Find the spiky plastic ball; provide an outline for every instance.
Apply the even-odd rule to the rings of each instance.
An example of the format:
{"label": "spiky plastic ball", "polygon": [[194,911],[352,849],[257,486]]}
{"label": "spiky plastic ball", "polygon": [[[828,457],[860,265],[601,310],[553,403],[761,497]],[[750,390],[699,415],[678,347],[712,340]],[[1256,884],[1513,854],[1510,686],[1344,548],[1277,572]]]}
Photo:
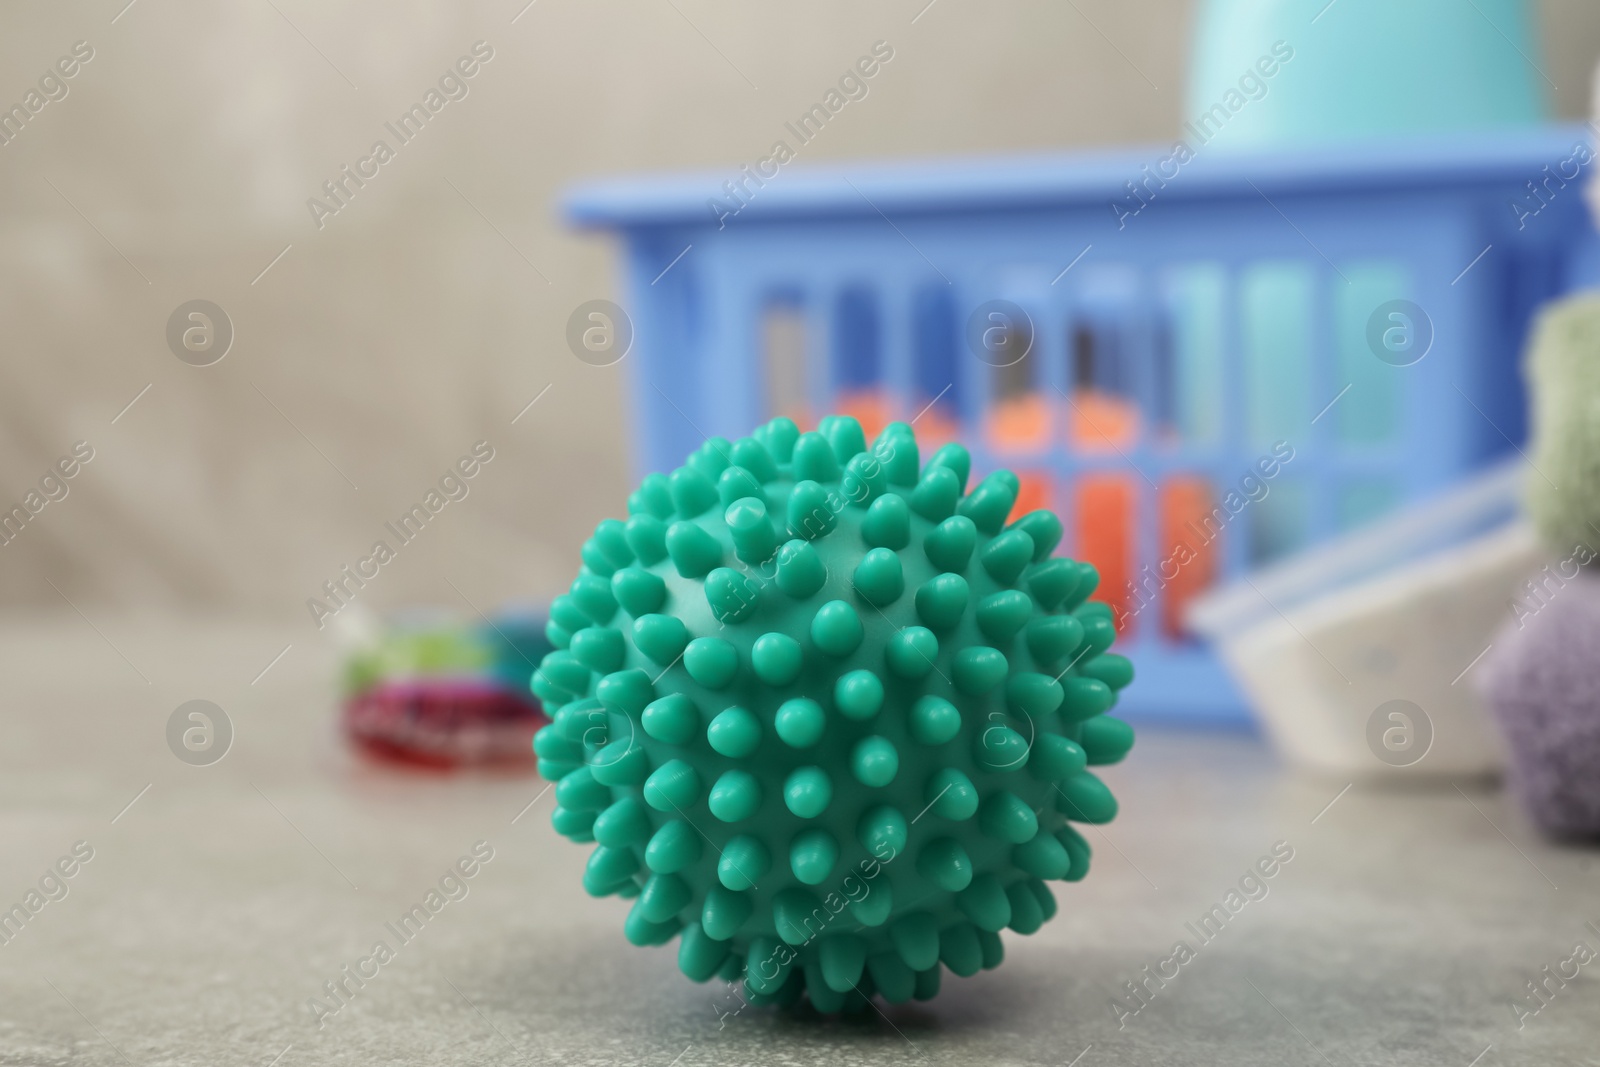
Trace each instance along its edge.
{"label": "spiky plastic ball", "polygon": [[679,968],[694,981],[743,979],[749,1001],[791,1003],[804,992],[823,1013],[862,1007],[874,993],[891,1002],[934,996],[943,967],[963,977],[1002,961],[1001,930],[1032,933],[1057,910],[1046,881],[1083,878],[1091,848],[1069,822],[1104,823],[1116,814],[1115,798],[1085,766],[1117,762],[1132,746],[1130,727],[1104,715],[1133,674],[1128,659],[1106,652],[1115,637],[1108,607],[1085,601],[1099,580],[1092,566],[1051,556],[1063,529],[1052,513],[1035,510],[1006,525],[1019,491],[1015,475],[999,470],[965,493],[971,458],[960,445],[944,445],[920,471],[914,432],[903,422],[889,426],[869,450],[858,422],[842,415],[805,434],[781,417],[737,442],[713,438],[669,476],[650,474],[629,500],[630,519],[602,521],[582,550],[583,566],[569,593],[553,602],[548,634],[554,644],[531,682],[555,720],[534,739],[541,773],[555,782],[554,827],[575,842],[596,842],[583,879],[588,893],[635,898],[623,931],[638,946],[679,940]]}

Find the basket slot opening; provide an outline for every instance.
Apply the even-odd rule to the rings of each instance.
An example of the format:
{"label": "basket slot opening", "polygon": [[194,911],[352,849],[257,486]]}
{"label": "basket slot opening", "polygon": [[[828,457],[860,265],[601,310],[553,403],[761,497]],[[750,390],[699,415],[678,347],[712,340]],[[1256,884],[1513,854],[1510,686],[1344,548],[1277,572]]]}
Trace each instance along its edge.
{"label": "basket slot opening", "polygon": [[788,416],[804,429],[814,422],[809,402],[807,346],[808,332],[805,312],[797,298],[774,297],[763,306],[759,315],[759,327],[767,389],[767,411],[773,416]]}
{"label": "basket slot opening", "polygon": [[1041,364],[1038,357],[1036,327],[1031,318],[1016,318],[1004,312],[990,312],[990,323],[976,326],[982,330],[983,361],[989,376],[990,400],[986,416],[987,436],[994,448],[1003,452],[1036,452],[1048,447],[1051,435],[1051,400],[1041,389],[1037,374]]}
{"label": "basket slot opening", "polygon": [[1082,315],[1068,325],[1067,361],[1070,402],[1067,417],[1067,438],[1072,448],[1093,452],[1130,448],[1140,437],[1142,420],[1128,358],[1131,321],[1102,313]]}
{"label": "basket slot opening", "polygon": [[1404,369],[1377,358],[1377,351],[1394,352],[1387,358],[1404,363],[1418,344],[1431,340],[1431,325],[1417,321],[1408,309],[1389,306],[1396,301],[1415,299],[1411,292],[1410,273],[1402,263],[1380,260],[1343,266],[1348,283],[1333,286],[1338,389],[1348,383],[1351,391],[1327,414],[1336,438],[1342,444],[1365,446],[1395,443],[1401,434],[1401,386],[1407,377]]}
{"label": "basket slot opening", "polygon": [[1170,419],[1182,444],[1216,444],[1223,439],[1225,403],[1222,391],[1228,379],[1225,369],[1225,309],[1227,285],[1226,272],[1219,264],[1203,263],[1175,267],[1164,281],[1163,292],[1165,332],[1171,379]]}
{"label": "basket slot opening", "polygon": [[832,336],[832,382],[836,412],[853,416],[860,422],[869,440],[876,436],[892,418],[890,399],[885,388],[883,369],[883,345],[880,304],[877,292],[862,283],[844,287],[836,297]]}
{"label": "basket slot opening", "polygon": [[1284,474],[1269,482],[1248,474],[1224,496],[1224,506],[1231,511],[1241,499],[1249,502],[1244,508],[1248,516],[1249,561],[1252,566],[1259,567],[1291,554],[1310,542],[1311,488],[1305,479]]}
{"label": "basket slot opening", "polygon": [[1347,531],[1366,524],[1394,510],[1402,501],[1400,487],[1391,479],[1376,477],[1353,477],[1339,486],[1336,494],[1335,517],[1339,531]]}
{"label": "basket slot opening", "polygon": [[912,304],[912,381],[908,418],[914,418],[918,439],[926,442],[929,450],[958,437],[964,408],[964,393],[959,356],[958,324],[955,303],[947,284],[942,281],[924,285],[914,293]]}
{"label": "basket slot opening", "polygon": [[1240,300],[1246,432],[1249,447],[1267,447],[1279,440],[1293,442],[1305,440],[1314,411],[1310,390],[1315,272],[1309,263],[1297,260],[1258,262],[1246,268],[1241,277]]}
{"label": "basket slot opening", "polygon": [[1171,642],[1191,639],[1183,620],[1187,604],[1215,582],[1220,557],[1215,543],[1220,532],[1207,522],[1214,506],[1214,492],[1207,478],[1194,474],[1177,474],[1164,479],[1158,494],[1159,526],[1159,560],[1143,572],[1141,586],[1160,603],[1160,633]]}

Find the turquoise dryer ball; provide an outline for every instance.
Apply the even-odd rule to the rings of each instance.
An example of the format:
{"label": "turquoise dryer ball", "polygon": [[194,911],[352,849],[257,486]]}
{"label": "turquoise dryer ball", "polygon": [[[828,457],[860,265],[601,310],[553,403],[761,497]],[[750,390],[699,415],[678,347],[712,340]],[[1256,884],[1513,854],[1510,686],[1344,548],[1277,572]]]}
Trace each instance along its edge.
{"label": "turquoise dryer ball", "polygon": [[548,635],[555,646],[531,681],[554,720],[533,741],[541,774],[555,783],[554,827],[572,841],[595,844],[582,882],[589,894],[633,899],[623,932],[637,946],[678,942],[678,965],[691,980],[742,980],[750,1003],[791,1003],[805,993],[820,1012],[861,1009],[874,994],[892,1003],[935,995],[943,967],[962,977],[1002,962],[1001,930],[1032,934],[1057,910],[1048,881],[1082,879],[1091,849],[1072,823],[1102,824],[1116,815],[1116,799],[1086,767],[1121,760],[1134,741],[1126,723],[1104,715],[1133,676],[1129,660],[1107,651],[1115,636],[1107,605],[1085,602],[1099,580],[1092,566],[1051,555],[1063,532],[1057,516],[1040,509],[1007,523],[1020,487],[1014,474],[998,470],[967,491],[971,457],[959,444],[944,445],[921,467],[912,427],[893,423],[869,449],[856,419],[836,415],[806,434],[782,417],[737,442],[714,437],[670,475],[650,474],[629,500],[629,520],[605,519],[582,548],[583,565],[569,592],[552,603]]}

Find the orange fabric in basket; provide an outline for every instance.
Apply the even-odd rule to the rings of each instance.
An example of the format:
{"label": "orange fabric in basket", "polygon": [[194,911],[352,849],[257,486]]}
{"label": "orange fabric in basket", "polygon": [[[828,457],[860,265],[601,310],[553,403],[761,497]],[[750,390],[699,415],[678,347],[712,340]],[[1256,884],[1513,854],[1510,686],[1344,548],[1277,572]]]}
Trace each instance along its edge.
{"label": "orange fabric in basket", "polygon": [[1140,419],[1137,407],[1122,397],[1091,389],[1076,389],[1068,405],[1067,438],[1070,444],[1086,451],[1101,451],[1132,446],[1140,434]]}
{"label": "orange fabric in basket", "polygon": [[996,451],[1025,451],[1043,449],[1050,441],[1051,405],[1045,396],[1035,393],[1028,393],[999,401],[988,414],[986,430],[988,437]]}
{"label": "orange fabric in basket", "polygon": [[911,417],[916,420],[913,427],[924,459],[930,456],[942,445],[960,439],[960,423],[949,414],[946,407],[938,403],[928,406],[926,399]]}
{"label": "orange fabric in basket", "polygon": [[1135,487],[1131,476],[1118,473],[1100,473],[1083,476],[1076,487],[1076,548],[1079,558],[1094,565],[1101,579],[1092,599],[1110,604],[1120,633],[1132,633],[1132,623],[1129,584],[1133,574],[1135,542],[1134,514],[1135,508]]}

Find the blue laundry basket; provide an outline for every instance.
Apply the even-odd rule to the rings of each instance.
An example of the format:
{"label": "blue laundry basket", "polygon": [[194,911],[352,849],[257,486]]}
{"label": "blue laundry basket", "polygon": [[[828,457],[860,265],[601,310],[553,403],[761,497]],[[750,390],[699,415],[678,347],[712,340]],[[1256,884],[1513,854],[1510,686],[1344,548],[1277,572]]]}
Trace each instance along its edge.
{"label": "blue laundry basket", "polygon": [[1140,673],[1121,705],[1132,716],[1244,721],[1244,701],[1211,653],[1182,627],[1182,604],[1201,589],[1444,487],[1522,442],[1526,415],[1517,357],[1531,312],[1540,302],[1600,276],[1597,243],[1580,194],[1591,156],[1587,131],[1578,126],[1258,154],[1197,151],[1181,163],[1170,148],[1025,159],[779,170],[759,183],[745,172],[592,182],[567,196],[570,221],[622,235],[635,455],[639,474],[673,468],[708,435],[736,438],[777,413],[805,420],[844,408],[871,422],[916,418],[919,435],[960,434],[979,472],[1005,466],[1023,478],[1022,507],[1053,506],[1068,526],[1061,552],[1096,562]]}

